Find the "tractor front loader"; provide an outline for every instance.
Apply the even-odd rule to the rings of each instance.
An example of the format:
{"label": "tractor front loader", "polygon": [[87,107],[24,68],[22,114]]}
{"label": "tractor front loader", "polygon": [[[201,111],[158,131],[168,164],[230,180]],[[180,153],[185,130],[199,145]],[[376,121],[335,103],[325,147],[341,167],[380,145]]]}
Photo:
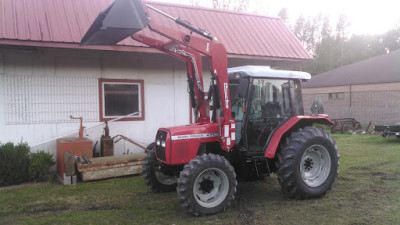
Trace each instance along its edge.
{"label": "tractor front loader", "polygon": [[[182,207],[194,215],[206,215],[224,211],[234,198],[237,184],[237,178],[254,179],[276,172],[284,194],[290,197],[305,199],[323,196],[331,187],[337,174],[339,156],[335,142],[326,131],[311,126],[315,123],[333,125],[326,115],[303,116],[304,112],[302,104],[301,81],[311,79],[310,74],[302,72],[273,70],[265,66],[246,66],[227,69],[227,53],[223,44],[209,32],[195,27],[182,19],[173,17],[139,0],[117,0],[98,16],[81,41],[82,45],[112,45],[130,36],[135,40],[157,49],[186,63],[189,92],[196,123],[186,126],[159,128],[154,141],[148,148],[152,149],[148,154],[143,164],[143,177],[147,185],[155,192],[177,191]],[[208,91],[211,108],[210,118],[206,112],[202,65],[202,55],[210,58],[211,85]],[[161,14],[187,29],[175,30],[165,27],[150,18],[151,12]],[[139,32],[147,27],[164,38],[158,39],[145,35],[146,32]]]}

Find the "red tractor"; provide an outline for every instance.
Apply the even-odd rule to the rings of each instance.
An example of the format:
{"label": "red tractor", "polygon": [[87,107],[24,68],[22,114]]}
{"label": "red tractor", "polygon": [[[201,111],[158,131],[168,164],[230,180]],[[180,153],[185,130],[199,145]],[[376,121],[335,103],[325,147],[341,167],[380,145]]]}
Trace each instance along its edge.
{"label": "red tractor", "polygon": [[[205,215],[224,211],[234,198],[237,184],[237,176],[246,179],[261,177],[276,172],[284,194],[293,198],[307,199],[323,196],[331,187],[337,174],[339,156],[335,142],[329,134],[323,130],[312,126],[315,123],[333,125],[326,115],[305,116],[302,104],[301,81],[312,78],[308,73],[293,71],[281,71],[259,66],[247,66],[227,69],[227,54],[224,46],[216,38],[206,31],[195,27],[183,20],[166,14],[139,0],[117,0],[100,14],[81,41],[83,45],[114,44],[130,36],[136,40],[186,62],[190,97],[195,117],[196,123],[186,126],[160,128],[156,135],[155,142],[148,147],[150,150],[143,164],[143,177],[147,185],[155,192],[177,191],[182,207],[194,215]],[[208,98],[211,106],[209,118],[206,112],[202,67],[202,55],[210,58],[211,66],[211,80]],[[188,29],[188,32],[172,30],[149,19],[151,10],[166,16]],[[161,41],[137,32],[147,27],[164,37]]]}

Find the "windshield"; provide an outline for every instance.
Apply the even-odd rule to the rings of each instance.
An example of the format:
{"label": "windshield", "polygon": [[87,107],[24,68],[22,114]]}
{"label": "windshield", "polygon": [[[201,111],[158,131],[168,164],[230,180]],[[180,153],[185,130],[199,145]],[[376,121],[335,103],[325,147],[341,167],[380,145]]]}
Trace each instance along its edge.
{"label": "windshield", "polygon": [[253,79],[253,93],[250,112],[250,119],[253,120],[263,119],[264,120],[272,119],[278,121],[288,118],[292,116],[301,114],[302,105],[300,108],[299,103],[302,104],[299,100],[301,101],[301,96],[300,87],[299,83],[295,82],[291,80],[277,79]]}

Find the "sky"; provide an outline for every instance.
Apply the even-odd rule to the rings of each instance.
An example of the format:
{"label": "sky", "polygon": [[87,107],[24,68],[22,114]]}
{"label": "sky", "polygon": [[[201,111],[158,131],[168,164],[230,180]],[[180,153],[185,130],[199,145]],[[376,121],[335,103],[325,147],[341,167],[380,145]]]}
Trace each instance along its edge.
{"label": "sky", "polygon": [[[329,1],[323,0],[250,0],[250,4],[248,8],[249,12],[252,13],[262,14],[272,16],[276,16],[282,8],[286,7],[288,10],[289,21],[293,24],[296,19],[302,14],[305,18],[317,16],[318,14],[327,15],[330,17],[330,21],[333,27],[335,25],[340,15],[345,13],[350,23],[349,32],[353,34],[361,34],[368,35],[381,34],[391,29],[395,28],[396,24],[400,27],[400,0],[394,0],[333,0]],[[151,0],[153,1],[166,2],[184,4],[190,4],[190,0]],[[211,0],[201,0],[204,2],[211,2]]]}

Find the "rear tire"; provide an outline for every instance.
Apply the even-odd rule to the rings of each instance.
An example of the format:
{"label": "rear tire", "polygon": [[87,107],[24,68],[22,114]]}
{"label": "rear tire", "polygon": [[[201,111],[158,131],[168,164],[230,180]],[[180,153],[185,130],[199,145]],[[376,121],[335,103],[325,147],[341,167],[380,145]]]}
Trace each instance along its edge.
{"label": "rear tire", "polygon": [[178,180],[177,193],[182,207],[186,209],[188,212],[197,216],[204,215],[214,214],[225,210],[226,208],[234,198],[237,184],[236,175],[233,168],[228,161],[222,156],[211,154],[204,154],[197,157],[184,166],[184,168],[181,172]]}
{"label": "rear tire", "polygon": [[147,147],[147,149],[151,149],[147,154],[143,163],[142,168],[142,176],[144,179],[147,186],[149,186],[152,191],[157,192],[171,192],[176,190],[177,182],[177,177],[164,174],[161,170],[161,166],[157,160],[154,147],[154,142]]}
{"label": "rear tire", "polygon": [[339,157],[336,144],[332,137],[324,130],[313,127],[305,127],[304,129],[300,129],[287,138],[285,146],[277,154],[278,159],[277,161],[278,171],[277,169],[278,180],[282,188],[284,194],[291,198],[306,199],[320,197],[324,195],[331,187],[337,175]]}

